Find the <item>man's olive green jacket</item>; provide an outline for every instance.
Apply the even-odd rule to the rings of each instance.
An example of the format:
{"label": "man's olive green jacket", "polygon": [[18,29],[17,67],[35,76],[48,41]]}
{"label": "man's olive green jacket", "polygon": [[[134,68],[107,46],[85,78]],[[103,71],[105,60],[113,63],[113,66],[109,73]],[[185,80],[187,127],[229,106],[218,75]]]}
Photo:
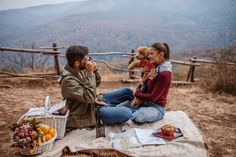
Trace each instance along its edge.
{"label": "man's olive green jacket", "polygon": [[95,107],[94,103],[96,96],[96,87],[99,86],[101,79],[100,75],[97,71],[91,74],[87,74],[86,70],[81,70],[80,72],[76,72],[73,68],[68,65],[66,65],[63,69],[61,73],[61,75],[58,81],[61,85],[61,91],[63,98],[67,100],[67,104],[68,108],[70,111],[69,117],[68,118],[66,127],[69,128],[81,128],[95,126],[96,124]]}

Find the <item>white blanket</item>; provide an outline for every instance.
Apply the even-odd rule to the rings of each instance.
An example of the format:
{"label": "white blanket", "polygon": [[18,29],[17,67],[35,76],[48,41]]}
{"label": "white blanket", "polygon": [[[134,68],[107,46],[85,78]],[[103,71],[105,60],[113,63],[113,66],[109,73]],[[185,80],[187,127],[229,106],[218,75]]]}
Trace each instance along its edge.
{"label": "white blanket", "polygon": [[202,135],[198,129],[191,120],[185,112],[179,111],[168,111],[165,116],[162,120],[154,123],[147,123],[140,125],[138,125],[130,121],[122,125],[106,126],[106,138],[101,137],[96,139],[95,134],[95,129],[91,130],[81,129],[83,130],[75,130],[69,133],[61,140],[56,141],[53,147],[52,151],[44,153],[38,156],[43,156],[57,157],[62,155],[62,149],[67,146],[71,152],[75,152],[87,149],[106,149],[112,148],[112,144],[111,139],[109,136],[110,132],[116,133],[123,132],[132,128],[139,128],[156,129],[166,124],[173,125],[181,129],[184,136],[177,139],[170,141],[166,141],[166,145],[151,145],[135,148],[120,150],[119,151],[135,157],[207,157],[208,153],[205,147]]}

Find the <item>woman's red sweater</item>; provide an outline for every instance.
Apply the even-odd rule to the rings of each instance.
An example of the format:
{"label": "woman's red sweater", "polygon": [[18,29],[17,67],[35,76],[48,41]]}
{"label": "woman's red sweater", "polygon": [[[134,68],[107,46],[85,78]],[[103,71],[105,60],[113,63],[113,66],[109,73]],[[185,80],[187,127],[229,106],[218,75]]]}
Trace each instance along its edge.
{"label": "woman's red sweater", "polygon": [[165,107],[165,106],[167,102],[167,97],[168,93],[171,83],[171,72],[167,71],[163,71],[165,72],[162,72],[153,79],[148,79],[147,82],[148,92],[146,93],[142,93],[140,89],[137,89],[134,95],[138,98],[139,98],[144,101],[149,101],[154,102],[154,103],[163,107]]}

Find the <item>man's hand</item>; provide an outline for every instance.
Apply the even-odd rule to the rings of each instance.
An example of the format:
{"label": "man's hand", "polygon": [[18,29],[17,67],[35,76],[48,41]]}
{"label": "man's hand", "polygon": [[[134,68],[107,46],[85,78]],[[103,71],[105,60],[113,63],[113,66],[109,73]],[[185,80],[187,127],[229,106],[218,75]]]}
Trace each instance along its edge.
{"label": "man's hand", "polygon": [[86,63],[86,71],[90,74],[94,72],[95,70],[95,66],[96,66],[93,62],[89,61]]}
{"label": "man's hand", "polygon": [[92,61],[93,65],[94,63],[95,68],[94,69],[94,73],[97,69],[96,64],[96,62]]}

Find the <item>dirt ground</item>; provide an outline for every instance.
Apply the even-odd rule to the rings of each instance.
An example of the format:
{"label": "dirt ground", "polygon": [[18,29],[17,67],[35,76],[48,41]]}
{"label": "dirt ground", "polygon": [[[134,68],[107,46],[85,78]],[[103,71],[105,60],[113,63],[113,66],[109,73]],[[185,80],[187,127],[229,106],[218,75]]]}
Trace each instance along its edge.
{"label": "dirt ground", "polygon": [[[170,90],[168,99],[167,110],[181,110],[186,112],[202,132],[205,137],[205,141],[208,147],[209,151],[211,157],[231,157],[236,156],[236,143],[235,145],[236,137],[236,97],[234,96],[208,93],[199,88],[199,87],[195,85],[193,86],[172,87]],[[9,124],[14,122],[32,106],[42,106],[44,101],[45,96],[50,95],[52,102],[57,102],[61,100],[60,87],[55,81],[47,80],[42,80],[28,79],[24,80],[19,78],[5,79],[0,78],[0,85],[11,85],[12,89],[7,86],[0,88],[0,156],[7,156],[11,157],[20,155],[17,149],[10,147],[9,136],[9,130],[8,128]],[[101,92],[103,91],[107,91],[124,86],[135,86],[130,84],[123,84],[118,81],[111,82],[112,79],[107,79],[102,82],[98,90]]]}

